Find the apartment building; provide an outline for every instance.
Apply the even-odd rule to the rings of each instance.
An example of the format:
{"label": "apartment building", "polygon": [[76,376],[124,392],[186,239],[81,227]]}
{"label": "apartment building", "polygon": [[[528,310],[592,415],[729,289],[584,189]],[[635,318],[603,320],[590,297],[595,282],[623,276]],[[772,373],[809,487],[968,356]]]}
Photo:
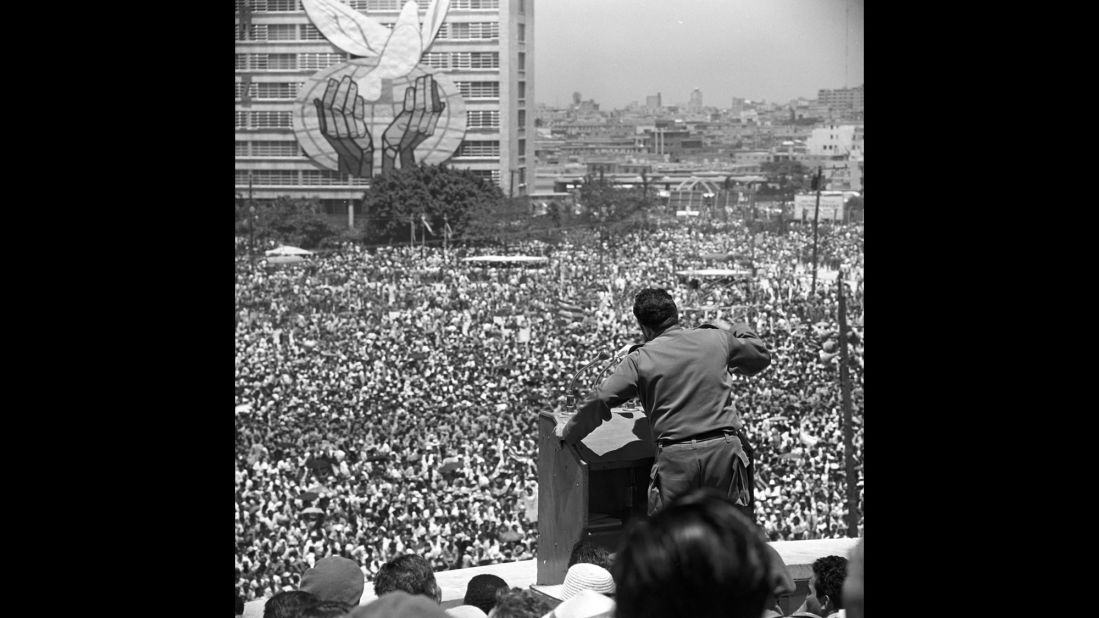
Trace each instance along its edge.
{"label": "apartment building", "polygon": [[[327,143],[312,105],[320,105],[327,79],[350,75],[357,80],[382,64],[380,60],[357,56],[328,39],[322,25],[315,24],[299,0],[236,0],[235,131],[235,185],[238,203],[246,202],[250,194],[257,204],[281,196],[320,199],[329,213],[343,213],[348,206],[355,207],[381,165],[346,166]],[[534,0],[452,0],[434,37],[426,42],[412,72],[383,81],[382,99],[367,102],[367,114],[384,113],[387,102],[391,118],[402,109],[401,89],[410,90],[417,77],[432,75],[446,106],[436,128],[415,150],[415,160],[466,168],[497,183],[506,194],[524,195],[534,177]],[[358,12],[393,32],[406,0],[341,0],[342,8]],[[418,5],[420,23],[425,21],[431,1],[423,0]],[[376,136],[375,151],[380,150],[381,136]],[[370,131],[382,134],[385,123]],[[370,41],[379,50],[385,42]]]}

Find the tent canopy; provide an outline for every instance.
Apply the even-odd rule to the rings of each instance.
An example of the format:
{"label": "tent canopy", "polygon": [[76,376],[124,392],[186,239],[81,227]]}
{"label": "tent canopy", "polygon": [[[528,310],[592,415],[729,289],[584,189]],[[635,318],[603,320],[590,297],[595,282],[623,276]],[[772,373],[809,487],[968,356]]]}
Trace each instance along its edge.
{"label": "tent canopy", "polygon": [[478,256],[463,258],[464,262],[483,263],[491,264],[496,263],[502,264],[511,263],[546,263],[550,258],[538,256],[514,255],[507,256],[495,255],[486,255],[484,256]]}
{"label": "tent canopy", "polygon": [[310,251],[296,247],[283,245],[265,252],[265,256],[299,256],[314,255],[314,253]]}
{"label": "tent canopy", "polygon": [[750,276],[750,272],[741,270],[723,269],[693,269],[689,270],[677,271],[676,275],[687,277],[725,277]]}

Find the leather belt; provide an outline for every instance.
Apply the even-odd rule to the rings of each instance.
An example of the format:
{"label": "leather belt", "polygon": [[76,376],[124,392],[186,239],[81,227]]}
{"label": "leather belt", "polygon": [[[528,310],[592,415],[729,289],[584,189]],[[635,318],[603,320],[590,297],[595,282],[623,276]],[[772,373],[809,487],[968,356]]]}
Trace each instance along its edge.
{"label": "leather belt", "polygon": [[736,435],[734,430],[714,430],[687,438],[674,440],[661,439],[657,441],[657,445],[661,447],[670,445],[679,444],[695,441],[704,441],[723,437],[726,435]]}

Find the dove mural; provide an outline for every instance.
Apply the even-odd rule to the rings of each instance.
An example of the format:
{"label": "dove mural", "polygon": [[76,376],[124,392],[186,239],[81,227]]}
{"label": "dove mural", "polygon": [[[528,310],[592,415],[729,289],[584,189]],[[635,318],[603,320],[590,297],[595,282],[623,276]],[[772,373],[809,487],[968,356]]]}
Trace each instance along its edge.
{"label": "dove mural", "polygon": [[294,133],[303,150],[317,165],[356,177],[367,177],[420,163],[442,163],[451,157],[461,143],[466,131],[465,104],[456,86],[447,76],[421,64],[420,59],[436,37],[449,7],[449,0],[431,0],[421,25],[418,4],[413,0],[406,1],[392,30],[337,0],[301,0],[301,4],[312,23],[335,46],[357,58],[326,68],[308,79],[297,98],[293,118]]}

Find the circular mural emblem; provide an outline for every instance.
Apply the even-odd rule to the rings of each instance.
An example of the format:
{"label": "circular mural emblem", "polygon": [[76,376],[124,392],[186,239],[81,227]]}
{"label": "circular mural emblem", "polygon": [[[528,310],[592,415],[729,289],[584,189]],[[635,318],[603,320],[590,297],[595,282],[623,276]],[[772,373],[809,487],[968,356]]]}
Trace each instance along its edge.
{"label": "circular mural emblem", "polygon": [[297,99],[293,117],[294,134],[305,153],[317,164],[325,168],[358,177],[368,177],[391,170],[423,163],[441,164],[453,155],[463,140],[466,130],[466,116],[464,102],[455,84],[446,76],[422,65],[417,65],[404,77],[381,79],[381,94],[373,101],[364,100],[359,85],[378,65],[378,58],[361,58],[329,67],[307,79]]}

